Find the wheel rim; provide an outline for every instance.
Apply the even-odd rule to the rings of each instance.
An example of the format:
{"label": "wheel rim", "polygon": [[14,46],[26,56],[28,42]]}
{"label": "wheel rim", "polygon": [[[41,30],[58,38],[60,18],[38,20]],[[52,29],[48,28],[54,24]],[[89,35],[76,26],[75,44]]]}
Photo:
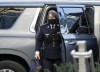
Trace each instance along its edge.
{"label": "wheel rim", "polygon": [[16,72],[10,69],[3,69],[1,70],[0,71],[1,72]]}

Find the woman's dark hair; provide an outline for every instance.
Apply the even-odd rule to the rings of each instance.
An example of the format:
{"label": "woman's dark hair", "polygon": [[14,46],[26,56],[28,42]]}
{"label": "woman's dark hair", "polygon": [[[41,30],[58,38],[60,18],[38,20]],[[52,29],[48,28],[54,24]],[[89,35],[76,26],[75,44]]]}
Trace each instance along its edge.
{"label": "woman's dark hair", "polygon": [[51,14],[57,19],[58,19],[58,15],[56,11],[52,10],[51,9],[48,13],[48,15]]}

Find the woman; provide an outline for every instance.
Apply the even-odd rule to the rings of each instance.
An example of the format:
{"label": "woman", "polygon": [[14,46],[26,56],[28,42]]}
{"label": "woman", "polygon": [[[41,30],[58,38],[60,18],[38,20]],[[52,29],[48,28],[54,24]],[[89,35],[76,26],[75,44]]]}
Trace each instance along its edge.
{"label": "woman", "polygon": [[43,69],[48,69],[52,72],[57,72],[54,70],[56,70],[54,66],[54,64],[59,65],[61,60],[61,52],[60,45],[61,43],[60,30],[58,18],[57,12],[54,11],[54,10],[50,10],[52,11],[49,11],[47,19],[47,24],[41,26],[40,29],[40,30],[36,38],[36,48],[35,57],[36,59],[40,59],[40,51],[44,41],[43,59]]}

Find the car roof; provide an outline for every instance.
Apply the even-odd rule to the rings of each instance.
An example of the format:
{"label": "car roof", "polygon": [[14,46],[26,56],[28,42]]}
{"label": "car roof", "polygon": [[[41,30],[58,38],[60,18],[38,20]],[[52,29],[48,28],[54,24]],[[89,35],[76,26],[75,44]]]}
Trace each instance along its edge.
{"label": "car roof", "polygon": [[73,1],[71,2],[76,1],[100,1],[100,0],[0,0],[0,2],[28,2],[32,1],[37,2],[62,2],[63,1],[64,2],[69,1]]}
{"label": "car roof", "polygon": [[0,0],[0,6],[22,6],[20,7],[24,6],[25,8],[25,6],[32,7],[30,6],[35,7],[43,7],[45,3],[46,4],[51,4],[64,5],[97,5],[95,6],[100,5],[100,1],[98,0]]}

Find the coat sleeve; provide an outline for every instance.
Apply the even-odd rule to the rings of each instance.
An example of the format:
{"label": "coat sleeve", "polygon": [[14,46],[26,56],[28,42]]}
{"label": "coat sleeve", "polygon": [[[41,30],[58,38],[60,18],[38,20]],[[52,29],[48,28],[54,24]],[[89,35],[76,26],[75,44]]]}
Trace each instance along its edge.
{"label": "coat sleeve", "polygon": [[36,38],[36,47],[35,51],[40,51],[41,48],[44,40],[44,35],[43,35],[41,27],[40,28],[39,33],[37,33]]}

